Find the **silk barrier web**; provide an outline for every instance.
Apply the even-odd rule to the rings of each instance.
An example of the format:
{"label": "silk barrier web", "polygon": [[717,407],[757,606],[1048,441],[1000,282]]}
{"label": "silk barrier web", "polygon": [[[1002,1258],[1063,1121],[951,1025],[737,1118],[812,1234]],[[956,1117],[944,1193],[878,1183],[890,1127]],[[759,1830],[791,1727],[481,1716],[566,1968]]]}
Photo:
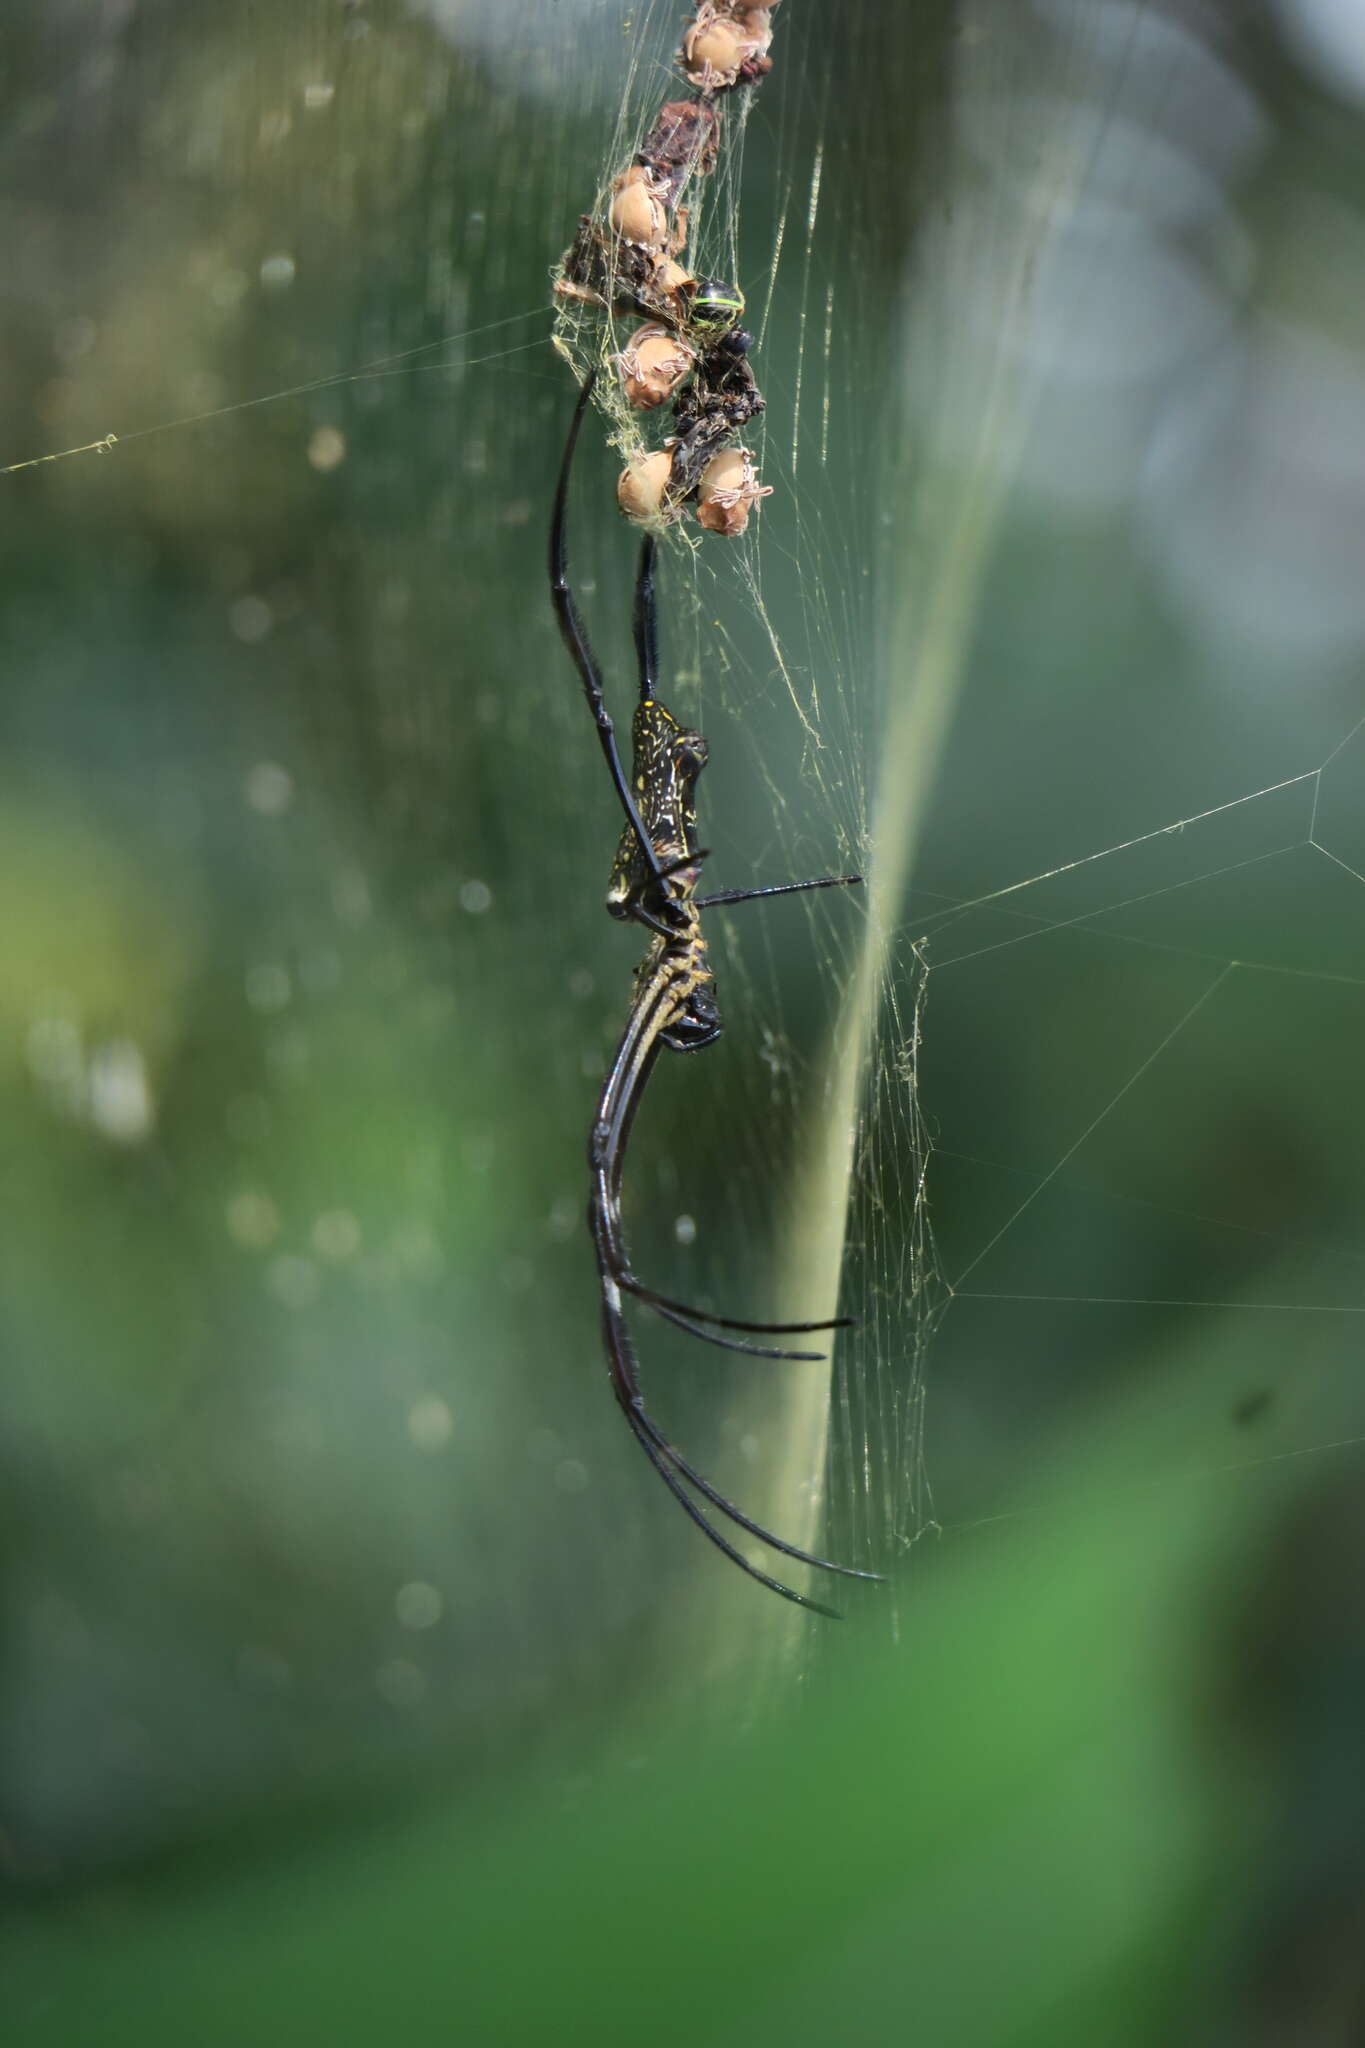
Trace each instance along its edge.
{"label": "silk barrier web", "polygon": [[[104,10],[76,33],[35,12],[15,86],[21,272],[0,503],[17,575],[5,625],[12,769],[9,1118],[30,1164],[10,1248],[5,1450],[26,1521],[9,1712],[21,1839],[96,1861],[191,1825],[214,1799],[316,1771],[518,1742],[557,1703],[658,1668],[711,1676],[791,1618],[707,1549],[636,1454],[602,1376],[581,1159],[596,1088],[623,1023],[637,949],[600,908],[620,821],[545,595],[544,538],[556,466],[579,371],[621,347],[609,318],[554,300],[554,266],[679,81],[680,7],[432,5],[262,20],[253,8]],[[1362,715],[1360,194],[1314,88],[1271,36],[1210,5],[1061,0],[912,8],[786,0],[773,14],[772,74],[731,102],[690,245],[700,269],[743,286],[765,413],[744,433],[771,493],[736,540],[674,529],[660,566],[663,698],[710,742],[699,802],[712,889],[859,869],[865,887],[709,915],[726,1035],[714,1051],[662,1063],[632,1136],[625,1209],[637,1269],[659,1289],[740,1317],[857,1316],[823,1367],[729,1358],[643,1319],[636,1330],[651,1408],[698,1465],[767,1527],[846,1561],[894,1571],[919,1540],[1012,1509],[1018,1483],[1074,1420],[1135,1384],[1170,1385],[1163,1430],[1132,1445],[1134,1486],[1220,1466],[1360,1456]],[[622,445],[646,428],[605,385],[575,476],[569,552],[619,727],[631,707],[633,537],[612,502]],[[76,1670],[101,1742],[46,1710]]]}

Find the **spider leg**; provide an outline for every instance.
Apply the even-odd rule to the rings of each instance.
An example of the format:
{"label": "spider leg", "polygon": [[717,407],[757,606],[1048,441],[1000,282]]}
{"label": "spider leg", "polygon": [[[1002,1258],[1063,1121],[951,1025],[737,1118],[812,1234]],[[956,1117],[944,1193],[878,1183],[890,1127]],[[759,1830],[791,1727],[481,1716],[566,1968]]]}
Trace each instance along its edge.
{"label": "spider leg", "polygon": [[[633,596],[633,633],[637,656],[640,704],[646,705],[656,698],[659,660],[658,647],[658,612],[656,579],[657,541],[653,534],[645,534],[641,547]],[[709,848],[685,852],[666,862],[654,859],[655,880],[662,883],[685,871],[698,869],[709,856]],[[675,926],[670,926],[642,901],[637,901],[633,913],[639,920],[669,938],[684,922],[675,908]]]}
{"label": "spider leg", "polygon": [[656,1302],[647,1303],[662,1319],[696,1337],[718,1347],[752,1356],[777,1360],[812,1362],[822,1362],[828,1355],[816,1352],[789,1350],[757,1345],[734,1337],[727,1337],[705,1328],[691,1316]]}
{"label": "spider leg", "polygon": [[[673,939],[676,935],[674,928],[663,919],[650,910],[647,904],[637,900],[632,906],[629,913],[634,920],[644,925],[651,931],[667,940]],[[665,877],[671,869],[663,870]]]}
{"label": "spider leg", "polygon": [[[819,1557],[765,1529],[731,1502],[685,1458],[653,1421],[645,1409],[634,1348],[622,1314],[620,1295],[603,1254],[603,1235],[598,1217],[594,1217],[603,1305],[603,1325],[614,1392],[636,1436],[676,1497],[685,1498],[679,1483],[685,1479],[721,1513],[766,1546],[807,1565],[845,1577],[881,1583],[881,1575]],[[753,1568],[718,1531],[690,1498],[687,1511],[719,1547],[756,1577],[804,1605],[816,1605]]]}
{"label": "spider leg", "polygon": [[622,1287],[653,1308],[725,1329],[774,1334],[794,1334],[811,1333],[823,1330],[855,1327],[857,1319],[848,1315],[816,1321],[768,1323],[731,1318],[705,1311],[661,1294],[646,1285],[629,1272],[619,1272],[614,1276]]}
{"label": "spider leg", "polygon": [[[658,667],[657,589],[655,579],[657,544],[654,534],[647,534],[642,543],[634,592],[633,627],[638,664],[640,701],[647,702],[656,695]],[[746,901],[837,886],[859,885],[863,878],[859,875],[822,877],[806,881],[725,892],[695,900],[698,909],[735,904]],[[709,849],[700,849],[656,868],[657,879],[664,880],[688,867],[698,867],[708,857]]]}
{"label": "spider leg", "polygon": [[605,704],[601,671],[580,616],[568,578],[566,534],[568,492],[577,439],[596,379],[596,370],[588,376],[579,395],[564,452],[553,507],[549,553],[549,570],[552,601],[562,638],[576,666],[598,733],[599,741],[624,812],[655,881],[660,879],[659,860],[644,825],[616,744],[614,726]]}
{"label": "spider leg", "polygon": [[700,848],[694,851],[685,853],[662,865],[659,871],[661,879],[665,879],[687,868],[701,865],[710,855],[711,848]]}
{"label": "spider leg", "polygon": [[632,1423],[635,1435],[655,1469],[693,1522],[726,1557],[754,1580],[798,1606],[809,1609],[829,1619],[843,1619],[839,1611],[786,1585],[754,1565],[726,1538],[713,1526],[657,1451],[647,1434]]}
{"label": "spider leg", "polygon": [[633,1415],[656,1447],[681,1476],[687,1480],[716,1508],[730,1520],[767,1546],[810,1566],[845,1577],[884,1584],[884,1575],[822,1558],[780,1538],[745,1514],[699,1473],[667,1439],[644,1410],[641,1397],[637,1393],[632,1408]]}
{"label": "spider leg", "polygon": [[640,702],[647,702],[655,696],[658,666],[657,597],[654,574],[658,545],[653,534],[646,534],[642,543],[634,594],[633,627],[638,661]]}
{"label": "spider leg", "polygon": [[[677,928],[653,911],[643,899],[637,899],[630,908],[629,915],[635,920],[666,939],[677,937]],[[703,848],[691,853],[686,853],[658,866],[656,872],[661,883],[684,870],[698,867],[709,857],[710,849]]]}
{"label": "spider leg", "polygon": [[822,877],[805,881],[723,892],[694,899],[697,910],[702,910],[755,900],[839,886],[859,886],[864,878],[860,875]]}
{"label": "spider leg", "polygon": [[720,1329],[762,1334],[805,1334],[823,1330],[853,1327],[857,1319],[846,1316],[807,1322],[762,1323],[716,1315],[657,1292],[631,1273],[618,1208],[620,1172],[634,1108],[654,1058],[651,1052],[642,1063],[639,1080],[620,1107],[618,1124],[605,1128],[594,1170],[602,1176],[593,1212],[592,1226],[602,1272],[617,1288],[634,1296],[665,1320],[718,1347],[762,1357],[808,1362],[821,1362],[827,1354],[773,1348],[738,1342],[716,1334]]}

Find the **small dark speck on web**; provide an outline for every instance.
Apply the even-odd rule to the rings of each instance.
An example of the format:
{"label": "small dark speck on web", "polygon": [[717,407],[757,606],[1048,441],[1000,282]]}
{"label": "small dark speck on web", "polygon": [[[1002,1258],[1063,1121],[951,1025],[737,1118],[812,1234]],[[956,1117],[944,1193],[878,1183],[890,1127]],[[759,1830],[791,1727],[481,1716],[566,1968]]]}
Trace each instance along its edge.
{"label": "small dark speck on web", "polygon": [[1232,1421],[1240,1427],[1251,1427],[1264,1421],[1274,1406],[1275,1396],[1272,1390],[1262,1388],[1252,1391],[1239,1400],[1232,1409]]}

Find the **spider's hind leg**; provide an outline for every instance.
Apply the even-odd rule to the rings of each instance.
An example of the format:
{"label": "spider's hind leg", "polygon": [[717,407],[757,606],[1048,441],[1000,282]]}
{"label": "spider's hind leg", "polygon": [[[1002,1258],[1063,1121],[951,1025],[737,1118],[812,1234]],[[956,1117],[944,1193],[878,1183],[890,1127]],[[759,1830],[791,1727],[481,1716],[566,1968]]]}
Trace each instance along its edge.
{"label": "spider's hind leg", "polygon": [[[857,1319],[848,1315],[819,1320],[784,1322],[765,1322],[731,1318],[706,1311],[662,1294],[646,1285],[628,1271],[616,1275],[619,1286],[668,1319],[681,1318],[692,1324],[710,1325],[717,1328],[763,1334],[807,1334],[821,1331],[856,1327]],[[812,1354],[786,1354],[803,1358]],[[694,1334],[705,1335],[705,1331],[699,1328]]]}
{"label": "spider's hind leg", "polygon": [[735,1337],[728,1337],[706,1328],[690,1314],[676,1310],[659,1302],[649,1302],[649,1306],[664,1320],[694,1336],[721,1348],[751,1356],[786,1361],[822,1362],[828,1354],[818,1352],[793,1350],[760,1345]]}
{"label": "spider's hind leg", "polygon": [[800,1593],[754,1565],[713,1525],[690,1495],[665,1458],[656,1447],[648,1426],[631,1414],[629,1419],[636,1438],[656,1471],[692,1521],[724,1555],[748,1576],[792,1603],[817,1613],[828,1619],[843,1619],[839,1611],[808,1595]]}
{"label": "spider's hind leg", "polygon": [[689,1484],[731,1520],[765,1545],[812,1567],[850,1577],[876,1579],[878,1575],[835,1564],[802,1549],[769,1532],[728,1502],[673,1446],[645,1410],[634,1349],[609,1270],[602,1265],[604,1329],[615,1397],[646,1457],[693,1522],[723,1554],[751,1578],[795,1604],[838,1620],[838,1612],[812,1597],[796,1591],[749,1561],[731,1540],[720,1532],[688,1490]]}
{"label": "spider's hind leg", "polygon": [[[884,1575],[856,1567],[843,1565],[800,1548],[754,1521],[716,1489],[669,1441],[645,1411],[638,1393],[630,1409],[631,1426],[643,1442],[645,1438],[673,1469],[679,1480],[686,1480],[717,1510],[764,1545],[816,1569],[840,1576],[878,1584],[885,1583]],[[756,1576],[761,1576],[727,1544],[698,1510],[697,1518],[722,1549],[742,1563]]]}

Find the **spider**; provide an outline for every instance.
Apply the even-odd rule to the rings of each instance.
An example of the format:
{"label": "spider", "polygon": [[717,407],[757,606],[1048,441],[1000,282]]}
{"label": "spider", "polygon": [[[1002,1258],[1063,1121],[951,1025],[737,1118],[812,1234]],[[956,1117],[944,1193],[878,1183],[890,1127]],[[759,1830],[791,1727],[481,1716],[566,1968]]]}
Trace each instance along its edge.
{"label": "spider", "polygon": [[566,510],[575,449],[597,372],[582,387],[568,435],[554,501],[549,550],[550,590],[560,631],[579,675],[625,820],[606,895],[613,916],[643,925],[651,938],[636,971],[629,1015],[597,1102],[588,1148],[591,1182],[588,1221],[596,1258],[606,1359],[615,1397],[647,1458],[686,1513],[723,1554],[753,1579],[788,1600],[836,1619],[837,1611],[781,1582],[749,1561],[712,1521],[698,1499],[766,1546],[812,1567],[856,1579],[877,1580],[879,1575],[815,1556],[760,1526],[721,1494],[674,1446],[645,1409],[634,1346],[622,1302],[628,1295],[670,1323],[715,1345],[768,1359],[820,1359],[822,1353],[772,1349],[723,1332],[797,1334],[849,1326],[847,1316],[816,1322],[762,1324],[716,1315],[658,1293],[639,1279],[631,1267],[621,1219],[621,1186],[630,1129],[661,1048],[688,1054],[713,1044],[723,1028],[699,913],[711,907],[860,882],[859,876],[840,876],[697,896],[696,890],[706,850],[698,845],[695,787],[708,753],[702,734],[682,727],[657,696],[656,538],[643,540],[635,586],[633,627],[639,672],[639,697],[633,723],[633,774],[625,773],[604,696],[602,676],[567,577]]}

